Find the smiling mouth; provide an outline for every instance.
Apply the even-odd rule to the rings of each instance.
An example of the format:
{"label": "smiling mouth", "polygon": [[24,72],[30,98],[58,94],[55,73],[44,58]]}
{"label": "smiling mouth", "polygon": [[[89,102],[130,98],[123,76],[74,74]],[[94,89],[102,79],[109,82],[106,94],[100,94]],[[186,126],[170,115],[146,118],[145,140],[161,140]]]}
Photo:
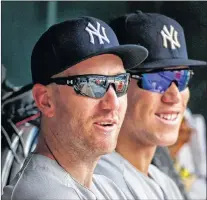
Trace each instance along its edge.
{"label": "smiling mouth", "polygon": [[99,129],[97,130],[101,132],[99,133],[103,132],[104,134],[105,135],[110,133],[114,131],[116,127],[117,124],[115,123],[105,122],[107,123],[102,122],[100,123],[94,123],[95,127]]}
{"label": "smiling mouth", "polygon": [[115,124],[114,123],[102,122],[100,123],[96,123],[97,125],[105,127],[111,127]]}
{"label": "smiling mouth", "polygon": [[163,113],[159,114],[155,114],[156,116],[163,120],[171,122],[176,121],[178,119],[179,113],[165,114],[161,114]]}

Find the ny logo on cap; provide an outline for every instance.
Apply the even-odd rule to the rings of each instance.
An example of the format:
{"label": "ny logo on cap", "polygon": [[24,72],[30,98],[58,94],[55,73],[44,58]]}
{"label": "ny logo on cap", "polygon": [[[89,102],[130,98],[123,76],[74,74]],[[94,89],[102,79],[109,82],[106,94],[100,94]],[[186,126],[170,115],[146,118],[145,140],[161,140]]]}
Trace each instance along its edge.
{"label": "ny logo on cap", "polygon": [[89,33],[90,37],[90,42],[93,44],[95,44],[94,39],[94,35],[98,37],[99,41],[100,44],[104,44],[104,40],[103,42],[104,39],[107,43],[110,43],[109,39],[107,37],[105,32],[105,28],[103,27],[101,27],[102,34],[101,36],[100,29],[100,23],[97,22],[97,29],[89,22],[86,28],[84,29]]}
{"label": "ny logo on cap", "polygon": [[167,39],[169,41],[171,45],[171,49],[176,49],[176,47],[178,48],[182,47],[181,46],[178,40],[178,33],[171,24],[170,27],[170,33],[169,31],[165,25],[163,26],[163,30],[161,30],[161,34],[163,39],[163,45],[165,48],[169,48],[168,47]]}

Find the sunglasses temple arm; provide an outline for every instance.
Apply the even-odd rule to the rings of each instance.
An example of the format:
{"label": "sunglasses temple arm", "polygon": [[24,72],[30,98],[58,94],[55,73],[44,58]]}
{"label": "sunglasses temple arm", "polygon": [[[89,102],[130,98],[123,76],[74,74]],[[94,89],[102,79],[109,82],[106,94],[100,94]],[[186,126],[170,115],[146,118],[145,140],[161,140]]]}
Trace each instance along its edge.
{"label": "sunglasses temple arm", "polygon": [[73,79],[63,78],[51,78],[49,81],[49,83],[52,83],[53,82],[57,84],[64,85],[73,86],[75,81]]}

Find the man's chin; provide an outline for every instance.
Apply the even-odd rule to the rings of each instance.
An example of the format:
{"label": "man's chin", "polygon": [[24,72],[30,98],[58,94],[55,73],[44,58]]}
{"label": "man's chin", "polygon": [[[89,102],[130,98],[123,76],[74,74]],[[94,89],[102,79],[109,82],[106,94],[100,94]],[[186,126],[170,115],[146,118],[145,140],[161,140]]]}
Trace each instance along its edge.
{"label": "man's chin", "polygon": [[161,146],[166,147],[171,146],[176,143],[177,139],[176,137],[176,139],[166,140],[160,141],[159,146]]}
{"label": "man's chin", "polygon": [[109,144],[111,145],[107,145],[103,147],[102,145],[102,148],[100,150],[100,154],[101,156],[107,154],[111,153],[115,150],[116,146],[116,144]]}

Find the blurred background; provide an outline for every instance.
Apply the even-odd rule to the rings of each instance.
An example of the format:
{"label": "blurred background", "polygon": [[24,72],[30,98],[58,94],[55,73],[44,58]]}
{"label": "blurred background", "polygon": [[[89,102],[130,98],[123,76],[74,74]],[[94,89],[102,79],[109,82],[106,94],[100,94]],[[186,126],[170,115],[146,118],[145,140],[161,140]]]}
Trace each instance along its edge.
{"label": "blurred background", "polygon": [[[164,2],[148,1],[144,2],[132,1],[79,1],[41,1],[2,1],[1,3],[2,13],[1,30],[2,52],[1,56],[2,62],[7,71],[7,78],[14,86],[22,86],[31,82],[30,63],[30,57],[33,46],[42,33],[52,24],[74,17],[82,15],[90,15],[101,19],[107,22],[116,17],[139,9],[146,12],[155,12],[162,13],[177,20],[184,28],[187,44],[189,57],[196,59],[207,60],[207,2],[196,2],[192,1],[186,2]],[[191,91],[191,98],[189,103],[189,107],[193,113],[203,114],[206,120],[207,118],[207,108],[206,104],[207,100],[207,69],[195,70],[195,75],[192,82]]]}

